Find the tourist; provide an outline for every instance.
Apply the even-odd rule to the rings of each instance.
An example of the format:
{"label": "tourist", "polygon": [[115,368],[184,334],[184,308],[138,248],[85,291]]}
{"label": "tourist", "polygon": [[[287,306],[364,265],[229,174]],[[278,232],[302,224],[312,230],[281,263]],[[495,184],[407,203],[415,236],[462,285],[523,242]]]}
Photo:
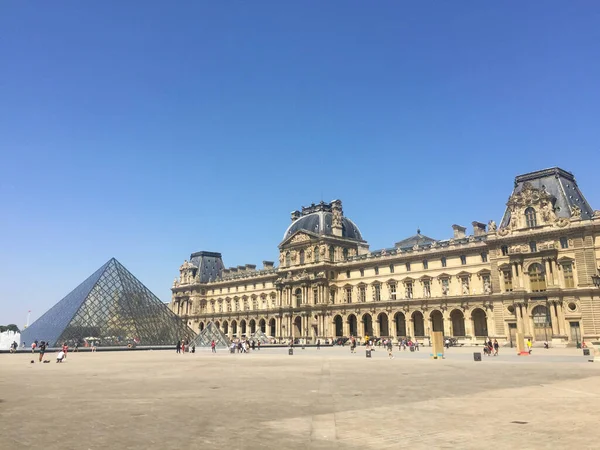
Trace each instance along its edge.
{"label": "tourist", "polygon": [[37,340],[36,342],[32,342],[31,346],[32,352],[33,353],[34,353],[37,345]]}
{"label": "tourist", "polygon": [[47,345],[45,341],[41,341],[39,347],[39,362],[42,362],[46,349]]}
{"label": "tourist", "polygon": [[549,345],[547,341],[544,342],[544,347],[545,349],[549,349]]}
{"label": "tourist", "polygon": [[498,356],[499,344],[497,340],[498,339],[494,339],[493,345],[494,351],[494,356]]}
{"label": "tourist", "polygon": [[255,349],[255,341],[253,340],[252,339],[251,346],[252,351],[256,350]]}
{"label": "tourist", "polygon": [[261,342],[259,340],[257,343],[257,350],[260,350],[261,346]]}
{"label": "tourist", "polygon": [[450,344],[450,340],[447,338],[446,337],[445,344],[446,349],[449,349]]}
{"label": "tourist", "polygon": [[191,353],[195,353],[195,344],[196,343],[192,342],[191,347]]}
{"label": "tourist", "polygon": [[78,352],[79,342],[77,342],[79,341],[75,342],[74,347],[74,352]]}
{"label": "tourist", "polygon": [[320,350],[320,339],[318,339],[317,342],[317,350]]}
{"label": "tourist", "polygon": [[212,353],[216,353],[216,344],[214,338],[211,343],[211,349]]}
{"label": "tourist", "polygon": [[61,364],[66,357],[66,353],[62,350],[57,354],[56,362]]}
{"label": "tourist", "polygon": [[351,349],[351,353],[356,353],[356,341],[354,337],[351,337],[351,342],[350,347]]}
{"label": "tourist", "polygon": [[64,353],[64,357],[66,360],[68,349],[68,347],[66,343],[63,343],[62,348],[62,352]]}
{"label": "tourist", "polygon": [[92,346],[91,350],[92,352],[96,352],[97,347],[96,346],[97,344],[95,340],[93,341],[92,342]]}
{"label": "tourist", "polygon": [[528,338],[527,344],[526,344],[528,349],[528,353],[531,354],[532,352],[532,343],[531,338]]}
{"label": "tourist", "polygon": [[393,352],[393,347],[391,339],[387,341],[387,345],[388,355],[389,359],[394,359]]}
{"label": "tourist", "polygon": [[186,354],[185,353],[186,344],[184,340],[182,338],[181,342],[181,346],[180,344],[181,348],[180,349],[182,354]]}

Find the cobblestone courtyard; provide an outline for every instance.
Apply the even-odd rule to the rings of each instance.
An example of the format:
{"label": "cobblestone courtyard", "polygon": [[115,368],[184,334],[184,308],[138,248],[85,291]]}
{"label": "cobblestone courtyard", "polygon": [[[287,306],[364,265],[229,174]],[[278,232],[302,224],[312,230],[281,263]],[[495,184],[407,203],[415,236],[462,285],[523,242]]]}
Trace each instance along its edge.
{"label": "cobblestone courtyard", "polygon": [[392,361],[381,348],[368,360],[362,350],[352,356],[347,348],[295,349],[295,356],[289,356],[286,349],[266,349],[249,354],[230,354],[222,350],[215,355],[203,350],[194,354],[178,355],[173,351],[151,351],[70,353],[65,364],[29,364],[32,354],[0,355],[0,447],[7,450],[30,449],[117,449],[279,448],[424,448],[598,448],[594,430],[600,409],[600,364],[587,362],[578,350],[535,350],[531,357],[517,357],[512,349],[504,349],[498,358],[485,357],[482,362],[473,362],[473,349],[450,349],[445,360],[429,360],[427,347],[419,353],[396,352]]}

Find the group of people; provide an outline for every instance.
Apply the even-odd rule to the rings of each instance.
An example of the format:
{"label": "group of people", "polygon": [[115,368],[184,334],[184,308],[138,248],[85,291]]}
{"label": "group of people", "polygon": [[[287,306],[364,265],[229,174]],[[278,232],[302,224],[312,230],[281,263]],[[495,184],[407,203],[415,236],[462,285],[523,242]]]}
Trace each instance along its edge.
{"label": "group of people", "polygon": [[192,353],[195,353],[195,345],[192,341],[191,347],[188,340],[189,339],[181,339],[177,341],[176,346],[176,353],[180,353],[185,354],[186,350]]}
{"label": "group of people", "polygon": [[252,351],[256,350],[260,350],[261,345],[260,341],[256,342],[257,341],[247,339],[246,337],[242,339],[235,339],[231,342],[230,347],[230,352],[233,353],[240,353],[249,353],[251,349]]}
{"label": "group of people", "polygon": [[491,338],[488,338],[484,346],[484,353],[489,356],[498,356],[499,346],[497,339],[494,339],[492,343]]}

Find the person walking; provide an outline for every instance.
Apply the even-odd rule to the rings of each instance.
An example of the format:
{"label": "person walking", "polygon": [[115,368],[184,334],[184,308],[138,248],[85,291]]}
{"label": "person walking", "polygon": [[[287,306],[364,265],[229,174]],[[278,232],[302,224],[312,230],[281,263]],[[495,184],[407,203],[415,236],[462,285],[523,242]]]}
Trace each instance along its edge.
{"label": "person walking", "polygon": [[351,346],[350,344],[351,349],[351,353],[356,353],[356,341],[354,337],[352,337],[351,340]]}
{"label": "person walking", "polygon": [[32,342],[31,346],[32,352],[33,353],[35,353],[35,350],[37,346],[37,343],[36,342]]}
{"label": "person walking", "polygon": [[317,350],[320,350],[320,339],[318,339],[317,342]]}
{"label": "person walking", "polygon": [[62,350],[64,354],[64,359],[66,359],[67,358],[68,346],[65,341],[62,346]]}
{"label": "person walking", "polygon": [[178,340],[176,344],[176,353],[180,353],[181,349],[181,340]]}
{"label": "person walking", "polygon": [[494,351],[494,356],[498,356],[499,347],[499,343],[498,343],[497,339],[494,339],[493,345]]}
{"label": "person walking", "polygon": [[211,343],[211,349],[212,353],[216,353],[216,344],[214,338]]}
{"label": "person walking", "polygon": [[45,341],[41,341],[39,347],[39,362],[42,362],[43,358],[44,355],[47,347],[47,343]]}
{"label": "person walking", "polygon": [[528,338],[527,344],[526,344],[528,349],[528,353],[531,354],[532,352],[532,345],[531,338]]}
{"label": "person walking", "polygon": [[391,339],[387,341],[387,345],[388,355],[389,359],[394,359],[393,352],[393,345]]}

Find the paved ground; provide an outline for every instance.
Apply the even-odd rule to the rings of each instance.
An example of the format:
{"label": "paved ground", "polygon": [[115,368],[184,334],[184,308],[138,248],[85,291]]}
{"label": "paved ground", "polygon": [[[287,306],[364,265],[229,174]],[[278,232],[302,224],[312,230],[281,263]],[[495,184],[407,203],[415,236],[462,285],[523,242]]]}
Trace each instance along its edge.
{"label": "paved ground", "polygon": [[195,354],[178,355],[173,351],[146,351],[70,354],[65,364],[30,364],[31,354],[0,355],[0,448],[9,450],[28,449],[179,449],[218,448],[250,449],[343,448],[354,449],[439,448],[482,449],[599,448],[595,430],[600,409],[600,363],[589,363],[579,350],[536,350],[530,357],[518,357],[509,349],[502,349],[501,356],[474,363],[471,349],[450,349],[445,360],[429,360],[427,348],[418,353],[395,352],[395,360],[388,360],[386,352],[378,350],[367,360],[363,350],[352,356],[348,348],[296,349],[293,357],[284,349],[265,349],[246,355],[201,351]]}

